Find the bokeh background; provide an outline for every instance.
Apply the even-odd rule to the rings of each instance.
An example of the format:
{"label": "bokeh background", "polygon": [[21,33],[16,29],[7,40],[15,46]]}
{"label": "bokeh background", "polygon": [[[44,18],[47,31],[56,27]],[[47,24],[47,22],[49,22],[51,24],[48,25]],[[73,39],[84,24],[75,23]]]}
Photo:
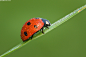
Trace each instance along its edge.
{"label": "bokeh background", "polygon": [[[52,23],[53,23],[66,15],[78,8],[86,4],[86,0],[14,0],[10,1],[0,1],[0,55],[7,51],[18,44],[22,42],[21,38],[20,37],[20,32],[23,25],[26,21],[34,17],[39,17],[47,19]],[[48,33],[44,35],[43,36],[31,41],[31,42],[19,49],[6,56],[7,57],[86,57],[86,8],[85,10],[81,12],[69,20],[53,30]]]}

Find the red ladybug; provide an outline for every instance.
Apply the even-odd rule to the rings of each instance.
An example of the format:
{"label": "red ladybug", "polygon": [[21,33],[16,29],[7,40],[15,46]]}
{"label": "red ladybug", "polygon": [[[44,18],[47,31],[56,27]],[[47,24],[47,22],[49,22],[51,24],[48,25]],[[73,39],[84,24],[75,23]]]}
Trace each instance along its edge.
{"label": "red ladybug", "polygon": [[29,20],[23,25],[23,26],[21,30],[21,39],[24,41],[26,41],[30,39],[31,38],[32,40],[33,35],[39,31],[40,30],[42,30],[42,34],[43,32],[44,34],[43,29],[45,27],[49,28],[47,27],[50,26],[51,23],[47,20],[42,18],[33,18]]}

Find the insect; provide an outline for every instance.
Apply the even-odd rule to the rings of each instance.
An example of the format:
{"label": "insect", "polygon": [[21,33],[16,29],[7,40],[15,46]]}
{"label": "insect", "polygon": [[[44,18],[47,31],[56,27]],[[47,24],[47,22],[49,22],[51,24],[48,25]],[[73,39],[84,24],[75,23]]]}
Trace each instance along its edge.
{"label": "insect", "polygon": [[48,25],[49,27],[51,24],[48,20],[41,18],[33,18],[29,20],[23,25],[23,26],[21,30],[21,40],[22,38],[23,42],[29,40],[31,38],[32,39],[34,34],[37,33],[37,32],[42,30],[43,35],[44,34],[43,29],[45,27],[49,29]]}

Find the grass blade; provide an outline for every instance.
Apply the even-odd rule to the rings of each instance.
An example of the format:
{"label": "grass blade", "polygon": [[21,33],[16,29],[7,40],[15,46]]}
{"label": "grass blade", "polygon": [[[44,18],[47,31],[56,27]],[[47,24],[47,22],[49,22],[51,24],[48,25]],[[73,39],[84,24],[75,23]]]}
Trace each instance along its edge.
{"label": "grass blade", "polygon": [[86,8],[86,5],[85,5],[81,7],[72,12],[59,20],[53,23],[49,28],[50,29],[44,28],[44,30],[45,34],[42,34],[40,30],[37,34],[35,34],[32,40],[31,39],[25,42],[22,42],[16,46],[6,52],[0,56],[1,57],[3,57],[7,55],[8,54],[9,54],[14,51],[25,45],[31,41],[35,39],[36,39],[41,36],[46,34],[48,32],[60,25],[74,16]]}

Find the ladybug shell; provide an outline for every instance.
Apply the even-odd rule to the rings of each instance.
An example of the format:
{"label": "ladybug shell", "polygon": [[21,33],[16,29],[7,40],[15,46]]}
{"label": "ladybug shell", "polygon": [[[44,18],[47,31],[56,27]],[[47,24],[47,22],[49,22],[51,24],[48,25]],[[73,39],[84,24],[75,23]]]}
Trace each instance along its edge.
{"label": "ladybug shell", "polygon": [[[30,37],[35,33],[41,29],[44,25],[43,21],[41,19],[37,19],[33,18],[33,19],[28,20],[23,26],[21,30],[21,39],[24,41],[28,39],[30,38],[28,37]],[[27,25],[28,21],[30,23],[31,24]],[[24,33],[25,31],[27,34],[26,36]],[[36,24],[37,27],[36,28],[34,27]]]}

